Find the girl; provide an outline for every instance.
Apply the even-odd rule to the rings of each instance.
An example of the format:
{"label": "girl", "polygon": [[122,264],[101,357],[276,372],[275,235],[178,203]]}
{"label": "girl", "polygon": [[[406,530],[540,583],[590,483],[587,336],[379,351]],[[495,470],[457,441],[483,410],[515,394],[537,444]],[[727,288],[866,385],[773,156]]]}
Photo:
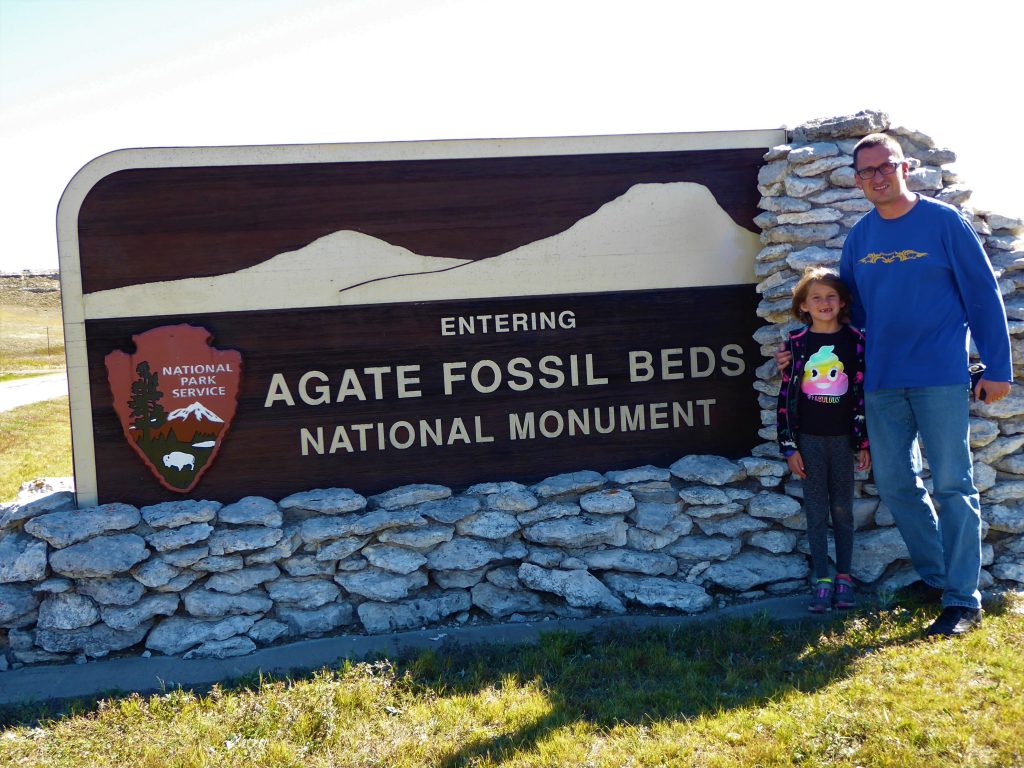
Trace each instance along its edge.
{"label": "girl", "polygon": [[[802,479],[808,538],[816,584],[808,609],[816,614],[833,607],[845,609],[854,606],[854,588],[849,574],[852,556],[853,528],[854,451],[858,451],[856,468],[862,472],[871,466],[865,427],[863,389],[864,367],[864,336],[848,324],[850,293],[835,271],[823,267],[807,268],[793,292],[792,314],[807,325],[788,334],[793,363],[784,370],[778,401],[777,424],[779,441],[792,473]],[[828,571],[827,525],[830,513],[834,530],[837,572],[834,583]]]}

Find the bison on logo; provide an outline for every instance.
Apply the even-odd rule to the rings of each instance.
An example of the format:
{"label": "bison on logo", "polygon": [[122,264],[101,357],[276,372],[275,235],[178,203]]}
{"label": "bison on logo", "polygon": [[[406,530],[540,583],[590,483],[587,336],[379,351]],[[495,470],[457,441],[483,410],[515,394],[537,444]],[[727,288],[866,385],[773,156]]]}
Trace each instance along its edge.
{"label": "bison on logo", "polygon": [[241,356],[238,351],[217,349],[211,346],[212,334],[204,328],[183,324],[159,327],[132,337],[137,350],[132,354],[117,350],[107,355],[105,361],[115,409],[127,441],[166,489],[185,494],[195,487],[216,456],[235,413],[241,374]]}

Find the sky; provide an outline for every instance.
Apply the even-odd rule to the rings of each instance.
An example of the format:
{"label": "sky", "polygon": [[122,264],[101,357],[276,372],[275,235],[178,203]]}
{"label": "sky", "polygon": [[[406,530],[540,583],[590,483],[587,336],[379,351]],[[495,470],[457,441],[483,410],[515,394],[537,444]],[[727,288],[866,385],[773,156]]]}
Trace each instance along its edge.
{"label": "sky", "polygon": [[1005,215],[1024,218],[1024,154],[1017,137],[1024,120],[1019,51],[1024,9],[1018,3],[893,0],[871,12],[861,3],[766,2],[762,0],[636,0],[613,2],[602,0],[0,0],[0,271],[56,268],[58,260],[55,215],[61,193],[78,170],[95,157],[119,148],[324,143],[689,132],[794,127],[808,120],[872,109],[889,112],[894,124],[922,131],[959,156],[954,169],[975,192],[971,205]]}

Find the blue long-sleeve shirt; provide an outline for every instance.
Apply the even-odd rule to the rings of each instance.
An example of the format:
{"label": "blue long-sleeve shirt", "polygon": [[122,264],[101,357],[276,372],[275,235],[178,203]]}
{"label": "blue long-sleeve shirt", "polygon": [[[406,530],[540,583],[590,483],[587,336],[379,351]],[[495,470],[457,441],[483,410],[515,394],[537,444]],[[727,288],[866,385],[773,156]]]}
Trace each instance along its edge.
{"label": "blue long-sleeve shirt", "polygon": [[1004,305],[989,261],[975,232],[956,208],[922,195],[910,211],[895,219],[884,219],[873,209],[852,228],[844,244],[839,275],[850,288],[853,300],[851,310],[854,325],[865,328],[867,337],[865,390],[968,384],[968,335],[970,331],[986,369],[986,378],[993,381],[1012,381],[1011,352]]}

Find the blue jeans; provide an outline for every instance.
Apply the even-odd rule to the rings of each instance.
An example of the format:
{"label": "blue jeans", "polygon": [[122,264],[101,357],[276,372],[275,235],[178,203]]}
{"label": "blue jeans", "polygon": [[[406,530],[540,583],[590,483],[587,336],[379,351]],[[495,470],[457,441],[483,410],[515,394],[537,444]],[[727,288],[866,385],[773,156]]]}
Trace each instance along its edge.
{"label": "blue jeans", "polygon": [[[867,426],[871,444],[873,473],[881,497],[890,510],[909,550],[914,567],[923,580],[932,586],[944,589],[942,605],[980,608],[981,526],[979,493],[974,485],[969,443],[968,387],[964,385],[877,390],[865,393]],[[918,435],[923,443],[929,461],[938,513],[920,477],[922,466]]]}

